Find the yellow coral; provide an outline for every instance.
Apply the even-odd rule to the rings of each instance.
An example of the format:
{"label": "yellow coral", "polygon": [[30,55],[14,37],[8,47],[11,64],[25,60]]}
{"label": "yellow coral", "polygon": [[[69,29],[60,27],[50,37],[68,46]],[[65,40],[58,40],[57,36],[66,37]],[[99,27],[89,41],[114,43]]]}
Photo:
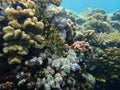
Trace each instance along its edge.
{"label": "yellow coral", "polygon": [[24,47],[23,49],[18,51],[18,54],[21,55],[27,55],[29,51],[27,50],[29,49]]}
{"label": "yellow coral", "polygon": [[11,33],[14,32],[14,28],[10,26],[7,26],[3,28],[3,30],[5,34],[11,32]]}
{"label": "yellow coral", "polygon": [[94,34],[95,32],[95,30],[86,30],[88,31],[84,31],[83,34],[85,36],[91,35],[90,36]]}
{"label": "yellow coral", "polygon": [[5,34],[3,37],[4,40],[7,41],[13,39],[13,33],[9,32],[10,33]]}
{"label": "yellow coral", "polygon": [[13,64],[18,63],[19,65],[22,61],[22,58],[20,57],[12,57],[14,58],[9,58],[8,62],[9,64]]}
{"label": "yellow coral", "polygon": [[21,35],[21,31],[22,30],[18,29],[14,31],[14,38],[16,39],[20,37]]}
{"label": "yellow coral", "polygon": [[35,41],[31,39],[29,41],[30,45],[34,45],[35,43]]}
{"label": "yellow coral", "polygon": [[29,0],[26,2],[26,5],[30,8],[34,8],[35,7],[35,3],[33,1]]}
{"label": "yellow coral", "polygon": [[18,22],[17,20],[12,20],[14,21],[11,21],[7,24],[15,28],[16,29],[21,28],[21,26]]}
{"label": "yellow coral", "polygon": [[38,21],[37,17],[33,17],[32,20],[34,23],[37,23]]}
{"label": "yellow coral", "polygon": [[[30,0],[18,0],[17,3],[23,4],[26,8],[22,8],[19,4],[17,7],[16,5],[17,9],[15,9],[11,7],[7,8],[5,11],[9,20],[8,26],[6,26],[3,30],[5,34],[4,34],[3,38],[6,42],[7,40],[7,44],[4,46],[3,51],[7,56],[8,54],[9,60],[9,64],[20,63],[22,62],[22,56],[29,54],[29,48],[31,47],[41,49],[45,47],[45,46],[49,44],[49,46],[54,48],[54,50],[57,50],[58,47],[56,46],[60,44],[64,45],[60,42],[59,44],[59,35],[56,29],[51,26],[47,20],[42,19],[42,20],[39,21],[35,15],[35,11],[34,6],[35,4]],[[52,46],[50,46],[54,43],[56,45]],[[49,28],[51,30],[46,30]],[[53,41],[52,43],[52,39],[54,39]],[[61,49],[61,45],[60,45],[60,49]],[[46,24],[48,25],[43,25]],[[57,44],[55,43],[58,42]],[[13,1],[15,2],[17,1]],[[59,52],[61,52],[60,50]],[[20,57],[18,57],[19,55]],[[50,40],[47,40],[48,39]],[[50,42],[47,42],[48,41]]]}
{"label": "yellow coral", "polygon": [[23,3],[26,3],[26,0],[19,0]]}
{"label": "yellow coral", "polygon": [[10,7],[6,8],[6,10],[5,11],[9,20],[13,20],[21,17],[20,16],[20,15],[24,16],[33,17],[35,13],[35,9],[23,9],[19,6],[17,6],[17,10],[16,10],[13,8],[8,8]]}
{"label": "yellow coral", "polygon": [[4,53],[7,54],[9,50],[9,48],[8,47],[4,47],[3,50]]}
{"label": "yellow coral", "polygon": [[20,39],[29,40],[30,38],[30,36],[23,31],[22,32],[22,38]]}
{"label": "yellow coral", "polygon": [[41,30],[45,29],[44,28],[44,26],[43,22],[40,21],[36,23],[36,27],[37,27]]}
{"label": "yellow coral", "polygon": [[35,23],[31,21],[33,20],[30,18],[28,18],[24,21],[23,28],[27,28],[27,26],[35,26]]}

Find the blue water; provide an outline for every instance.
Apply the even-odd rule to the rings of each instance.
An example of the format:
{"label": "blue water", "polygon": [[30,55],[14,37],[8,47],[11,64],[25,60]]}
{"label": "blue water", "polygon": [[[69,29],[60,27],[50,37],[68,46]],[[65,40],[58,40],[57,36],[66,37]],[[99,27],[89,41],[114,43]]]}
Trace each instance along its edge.
{"label": "blue water", "polygon": [[62,2],[61,6],[65,7],[64,8],[73,10],[77,12],[78,13],[82,12],[83,11],[87,8],[99,8],[104,9],[107,13],[111,13],[115,12],[115,11],[120,9],[120,0],[62,0]]}

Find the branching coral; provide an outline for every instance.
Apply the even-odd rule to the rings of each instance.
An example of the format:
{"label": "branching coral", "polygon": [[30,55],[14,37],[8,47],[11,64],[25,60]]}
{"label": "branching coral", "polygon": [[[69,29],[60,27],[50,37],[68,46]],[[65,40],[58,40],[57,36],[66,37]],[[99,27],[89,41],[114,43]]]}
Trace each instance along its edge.
{"label": "branching coral", "polygon": [[[117,31],[114,31],[114,32],[107,34],[106,33],[96,34],[96,38],[97,38],[96,40],[99,41],[99,44],[102,46],[103,43],[105,46],[108,47],[108,46],[116,46],[116,47],[119,47],[120,44],[120,39],[119,36],[120,36],[120,32]],[[97,39],[98,39],[98,40]],[[101,43],[101,44],[100,43]]]}
{"label": "branching coral", "polygon": [[90,50],[91,48],[88,42],[82,41],[77,41],[75,42],[71,45],[71,46],[79,52],[84,52]]}

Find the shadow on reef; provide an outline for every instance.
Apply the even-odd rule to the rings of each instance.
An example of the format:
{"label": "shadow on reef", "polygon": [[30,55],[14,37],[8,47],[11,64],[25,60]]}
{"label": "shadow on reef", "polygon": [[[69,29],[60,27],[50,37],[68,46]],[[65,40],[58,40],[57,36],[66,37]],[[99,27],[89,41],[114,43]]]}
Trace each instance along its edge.
{"label": "shadow on reef", "polygon": [[73,12],[58,6],[61,4],[62,0],[10,0],[12,1],[6,0],[2,0],[0,9],[0,39],[1,43],[0,44],[0,90],[119,90],[120,82],[120,24],[119,20],[120,10],[117,11],[111,15],[107,14],[104,10],[98,9],[89,9],[79,14]]}

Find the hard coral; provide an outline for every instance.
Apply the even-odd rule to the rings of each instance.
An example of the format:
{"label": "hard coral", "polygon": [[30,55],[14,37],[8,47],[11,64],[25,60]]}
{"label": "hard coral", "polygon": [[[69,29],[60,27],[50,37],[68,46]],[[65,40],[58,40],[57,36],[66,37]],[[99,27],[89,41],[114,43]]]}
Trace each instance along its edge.
{"label": "hard coral", "polygon": [[[43,48],[46,46],[49,47],[53,47],[50,49],[57,52],[58,47],[57,48],[55,47],[60,45],[57,44],[62,44],[60,39],[58,33],[55,28],[50,25],[49,26],[49,21],[48,23],[46,18],[46,20],[44,19],[40,21],[33,15],[35,15],[34,8],[33,9],[28,5],[32,3],[33,2],[28,0],[28,1],[24,3],[29,6],[25,9],[21,9],[23,8],[19,6],[17,6],[17,10],[13,8],[8,8],[6,9],[6,13],[8,17],[9,21],[8,26],[4,27],[3,30],[4,34],[3,38],[6,42],[3,49],[4,53],[8,55],[9,57],[9,64],[20,63],[21,63],[22,56],[28,55],[29,53],[29,49],[32,48],[42,49]],[[25,17],[25,18],[22,17],[26,16]],[[60,49],[62,47],[58,48]],[[19,1],[18,3],[20,3]],[[15,2],[14,4],[16,4]],[[31,13],[32,11],[32,15]],[[17,17],[16,15],[17,13]],[[19,63],[18,61],[19,59]],[[26,4],[27,3],[29,4]],[[44,25],[45,24],[47,25]],[[49,29],[51,30],[48,30]]]}
{"label": "hard coral", "polygon": [[104,86],[106,83],[110,83],[111,81],[115,82],[115,81],[119,80],[120,70],[119,72],[120,66],[119,67],[120,60],[119,62],[120,58],[120,55],[119,57],[120,52],[120,48],[114,47],[108,47],[102,50],[103,49],[97,49],[96,55],[97,53],[98,55],[98,59],[96,65],[93,66],[97,67],[93,69],[96,69],[93,71],[100,71],[97,73],[95,73],[95,76],[97,81],[102,83]]}
{"label": "hard coral", "polygon": [[77,41],[75,42],[71,45],[74,49],[75,49],[80,52],[84,52],[90,49],[91,49],[91,48],[88,42],[82,41]]}
{"label": "hard coral", "polygon": [[[79,63],[80,63],[80,61],[78,57],[77,56],[77,55],[74,50],[70,49],[69,49],[67,53],[66,57],[60,57],[55,54],[54,54],[50,57],[52,58],[46,57],[47,55],[43,55],[46,56],[44,57],[40,55],[39,57],[35,57],[31,59],[26,61],[25,63],[27,67],[29,67],[28,71],[30,72],[30,73],[34,71],[34,73],[37,77],[37,80],[34,81],[35,76],[33,74],[28,80],[29,83],[33,82],[32,83],[34,84],[32,84],[35,88],[40,89],[44,86],[44,89],[47,90],[47,89],[52,90],[53,88],[58,89],[62,89],[64,88],[66,90],[68,87],[68,89],[73,88],[76,90],[80,87],[81,88],[83,88],[84,87],[80,86],[82,82],[83,86],[84,85],[82,81],[80,79],[82,78],[86,80],[84,81],[88,87],[85,88],[92,88],[92,85],[93,87],[95,81],[94,77],[90,74],[89,73],[85,74],[87,73],[82,74],[82,69]],[[42,53],[42,55],[44,54],[46,53]],[[23,76],[19,74],[21,77]],[[86,76],[90,75],[89,76],[89,77]],[[31,79],[32,81],[29,80]],[[24,80],[26,80],[25,78]],[[42,68],[39,68],[40,67]],[[78,76],[80,77],[77,77]]]}
{"label": "hard coral", "polygon": [[114,30],[111,25],[107,22],[106,21],[102,21],[102,22],[99,20],[98,20],[93,19],[83,24],[83,29],[86,30],[90,29],[95,30],[96,33],[100,33],[103,32],[101,33],[108,32],[112,32],[110,31]]}
{"label": "hard coral", "polygon": [[[8,26],[4,28],[3,29],[4,33],[5,32],[4,38],[3,36],[4,39],[7,43],[4,48],[4,50],[3,48],[4,53],[8,54],[13,53],[17,53],[13,55],[19,54],[17,55],[26,55],[28,54],[28,50],[31,46],[35,48],[42,48],[44,47],[45,43],[45,38],[42,36],[37,34],[38,32],[39,34],[44,27],[44,26],[42,22],[36,22],[38,21],[34,22],[30,19],[32,21],[27,21],[25,20],[23,24],[24,25],[20,25],[18,21],[16,20],[11,21],[9,22],[9,26]],[[32,28],[31,30],[29,27],[33,27]],[[35,29],[34,32],[32,29]],[[42,24],[40,25],[39,23],[40,23]],[[33,19],[35,18],[34,16]],[[9,61],[11,61],[10,59]],[[34,35],[35,34],[37,35]],[[10,43],[12,44],[9,44]],[[44,45],[43,44],[44,42]]]}
{"label": "hard coral", "polygon": [[58,6],[61,4],[62,0],[51,0],[49,1]]}
{"label": "hard coral", "polygon": [[32,0],[39,3],[53,3],[55,5],[59,6],[61,4],[62,0]]}
{"label": "hard coral", "polygon": [[119,10],[115,12],[114,12],[111,18],[113,20],[120,21],[120,10]]}
{"label": "hard coral", "polygon": [[21,10],[23,9],[19,6],[17,6],[17,10],[16,10],[13,8],[8,8],[10,7],[6,8],[6,10],[5,11],[8,16],[8,19],[11,20],[18,19],[19,20],[23,18],[24,19],[26,19],[28,17],[33,17],[35,12],[35,10],[33,9],[25,9]]}

